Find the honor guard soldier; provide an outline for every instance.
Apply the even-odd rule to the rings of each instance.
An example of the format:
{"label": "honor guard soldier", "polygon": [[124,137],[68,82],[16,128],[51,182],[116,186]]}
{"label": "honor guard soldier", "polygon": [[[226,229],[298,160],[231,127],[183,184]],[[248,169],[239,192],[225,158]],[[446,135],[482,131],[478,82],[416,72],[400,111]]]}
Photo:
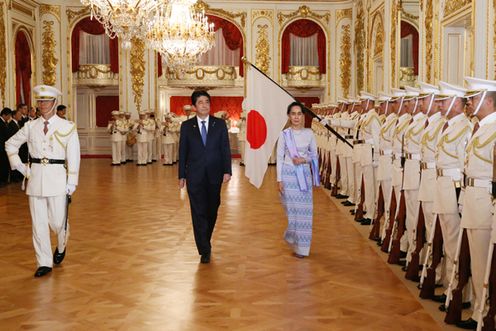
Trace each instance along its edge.
{"label": "honor guard soldier", "polygon": [[[16,169],[28,179],[26,193],[29,197],[29,203],[32,220],[33,232],[33,241],[38,267],[35,273],[35,277],[41,277],[52,271],[53,264],[59,265],[66,255],[66,251],[69,228],[67,222],[68,195],[72,195],[77,187],[80,162],[80,148],[76,125],[55,115],[55,108],[57,104],[57,99],[62,93],[53,86],[39,85],[33,88],[33,93],[41,113],[41,117],[35,120],[26,122],[20,130],[6,142],[5,146],[12,169]],[[23,164],[18,154],[20,146],[27,141],[31,160],[27,164]],[[58,241],[53,257],[50,237],[50,228],[57,234]]]}
{"label": "honor guard soldier", "polygon": [[[336,155],[337,161],[336,172],[332,175],[335,180],[332,185],[332,191],[336,193],[335,197],[338,199],[347,199],[349,195],[349,190],[346,173],[345,149],[348,148],[344,142],[339,139],[336,143]],[[345,137],[346,129],[341,127],[341,119],[342,119],[348,116],[347,109],[347,105],[348,101],[344,99],[338,99],[338,108],[335,113],[331,121],[331,125],[341,136]],[[339,175],[337,172],[338,167],[339,169]]]}
{"label": "honor guard soldier", "polygon": [[122,141],[122,136],[120,132],[118,127],[119,123],[119,111],[115,110],[111,112],[113,119],[109,123],[107,129],[111,136],[112,152],[112,166],[119,166],[121,162],[122,156],[121,158],[123,139]]}
{"label": "honor guard soldier", "polygon": [[419,106],[418,98],[420,93],[419,89],[413,88],[407,85],[406,90],[407,95],[404,103],[409,103],[409,112],[412,118],[411,122],[405,131],[403,153],[405,160],[404,170],[403,188],[405,197],[406,215],[406,230],[408,242],[407,263],[410,263],[412,254],[416,246],[416,235],[419,207],[418,193],[420,184],[420,161],[421,157],[420,152],[421,147],[420,142],[426,123],[427,117],[425,108]]}
{"label": "honor guard soldier", "polygon": [[126,158],[126,162],[132,162],[134,157],[133,152],[133,148],[136,143],[136,134],[137,133],[133,132],[134,122],[131,118],[131,113],[129,112],[123,112],[125,113],[125,117],[126,125],[128,132],[126,136],[126,141],[125,148],[126,152],[125,154]]}
{"label": "honor guard soldier", "polygon": [[148,142],[147,131],[145,128],[147,124],[147,111],[139,111],[139,118],[134,125],[133,130],[136,132],[137,148],[138,157],[137,166],[146,166],[148,158]]}
{"label": "honor guard soldier", "polygon": [[173,152],[174,138],[171,129],[173,124],[172,119],[167,113],[164,117],[164,121],[161,128],[162,135],[161,139],[163,152],[164,154],[163,165],[171,165],[174,163],[173,158]]}
{"label": "honor guard soldier", "polygon": [[[443,240],[444,263],[444,270],[443,281],[445,288],[450,287],[450,278],[453,272],[454,263],[456,259],[457,243],[460,232],[460,219],[458,201],[462,186],[464,161],[465,157],[465,148],[472,131],[471,123],[464,113],[466,89],[440,81],[440,93],[436,98],[440,104],[442,115],[447,121],[442,127],[436,152],[436,186],[434,192],[433,207],[432,211],[438,218]],[[445,304],[447,289],[444,294],[432,296],[432,300]],[[435,218],[428,235],[434,237],[436,229]],[[435,278],[439,278],[438,271]],[[458,284],[451,284],[452,288]],[[441,309],[447,308],[443,305]]]}
{"label": "honor guard soldier", "polygon": [[147,164],[151,164],[153,161],[154,142],[155,138],[155,132],[156,124],[154,118],[154,112],[149,110],[148,112],[147,110],[147,118],[145,121],[145,127],[147,139]]}
{"label": "honor guard soldier", "polygon": [[368,92],[361,92],[360,98],[362,103],[362,107],[364,115],[360,129],[361,139],[363,139],[363,143],[361,147],[361,153],[360,162],[362,170],[365,191],[363,204],[366,211],[366,216],[361,222],[362,225],[371,225],[371,219],[375,216],[376,208],[376,198],[378,187],[376,182],[379,151],[379,139],[381,124],[379,116],[374,108],[376,97]]}
{"label": "honor guard soldier", "polygon": [[492,219],[491,215],[492,207],[492,184],[494,173],[494,150],[496,143],[496,82],[474,78],[466,78],[469,87],[468,98],[468,112],[480,121],[476,124],[466,149],[465,176],[465,191],[462,199],[463,203],[463,213],[461,221],[461,227],[466,233],[469,245],[472,282],[475,305],[471,318],[458,322],[457,327],[476,329],[478,322],[485,313],[481,306],[485,268],[488,257],[491,232]]}
{"label": "honor guard soldier", "polygon": [[392,97],[384,93],[379,93],[379,98],[378,98],[381,116],[385,116],[384,122],[381,125],[379,137],[379,154],[377,174],[377,179],[380,183],[384,206],[379,206],[379,201],[376,207],[384,209],[384,222],[380,232],[380,240],[379,244],[381,244],[385,238],[390,218],[390,209],[392,190],[391,178],[392,170],[392,143],[395,126],[397,119],[397,115],[391,104]]}
{"label": "honor guard soldier", "polygon": [[118,124],[119,131],[121,135],[121,164],[125,164],[127,161],[127,136],[129,132],[129,127],[128,122],[126,118],[126,113],[122,111],[119,111],[119,121],[118,119],[119,126]]}

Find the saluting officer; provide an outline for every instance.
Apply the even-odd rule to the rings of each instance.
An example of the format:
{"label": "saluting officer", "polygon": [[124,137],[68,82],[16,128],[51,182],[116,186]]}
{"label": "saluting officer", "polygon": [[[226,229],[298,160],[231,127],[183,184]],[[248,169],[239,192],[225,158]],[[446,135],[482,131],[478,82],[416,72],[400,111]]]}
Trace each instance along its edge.
{"label": "saluting officer", "polygon": [[[55,115],[55,108],[57,104],[57,97],[62,94],[59,90],[50,86],[40,85],[33,88],[34,95],[42,117],[35,120],[26,122],[24,126],[12,137],[6,143],[6,149],[12,169],[16,169],[29,179],[27,185],[26,194],[28,195],[33,227],[33,241],[38,267],[34,277],[40,277],[52,271],[53,264],[60,264],[65,258],[68,233],[67,218],[67,195],[72,195],[77,187],[80,162],[80,146],[75,124]],[[27,141],[30,154],[29,164],[23,164],[18,154],[20,146]],[[58,242],[53,258],[50,238],[50,228],[57,234]]]}

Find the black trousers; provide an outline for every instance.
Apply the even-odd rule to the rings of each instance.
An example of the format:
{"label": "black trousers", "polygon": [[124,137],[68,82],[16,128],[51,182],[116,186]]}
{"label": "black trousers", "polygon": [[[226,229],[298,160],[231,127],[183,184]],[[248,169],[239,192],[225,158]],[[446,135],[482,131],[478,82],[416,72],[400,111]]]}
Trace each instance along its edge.
{"label": "black trousers", "polygon": [[8,182],[9,178],[10,168],[10,164],[7,155],[8,154],[4,151],[0,151],[0,185],[5,184]]}
{"label": "black trousers", "polygon": [[210,183],[205,175],[201,182],[191,183],[187,180],[187,187],[190,204],[192,219],[195,240],[199,255],[209,254],[211,250],[211,239],[217,219],[217,213],[220,203],[220,194],[222,183],[214,184]]}

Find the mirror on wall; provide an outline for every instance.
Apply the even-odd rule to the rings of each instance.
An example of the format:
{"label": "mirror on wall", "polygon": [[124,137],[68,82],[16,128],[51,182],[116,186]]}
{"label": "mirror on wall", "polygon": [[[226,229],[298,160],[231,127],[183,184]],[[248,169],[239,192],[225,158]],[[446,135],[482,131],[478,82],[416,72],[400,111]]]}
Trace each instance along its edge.
{"label": "mirror on wall", "polygon": [[419,72],[419,23],[420,5],[418,0],[404,0],[400,2],[401,6],[401,19],[399,20],[400,38],[400,45],[399,50],[400,54],[399,58],[400,62],[400,86],[415,86],[418,80]]}

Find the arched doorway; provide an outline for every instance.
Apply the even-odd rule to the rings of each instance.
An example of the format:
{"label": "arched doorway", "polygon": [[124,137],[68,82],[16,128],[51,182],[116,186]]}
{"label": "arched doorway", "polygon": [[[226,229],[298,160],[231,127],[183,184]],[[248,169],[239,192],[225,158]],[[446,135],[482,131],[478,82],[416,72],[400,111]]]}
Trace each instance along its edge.
{"label": "arched doorway", "polygon": [[23,103],[31,106],[31,78],[32,74],[31,59],[31,49],[28,36],[24,30],[19,30],[16,35],[15,40],[15,68],[16,90],[16,103],[19,104]]}

